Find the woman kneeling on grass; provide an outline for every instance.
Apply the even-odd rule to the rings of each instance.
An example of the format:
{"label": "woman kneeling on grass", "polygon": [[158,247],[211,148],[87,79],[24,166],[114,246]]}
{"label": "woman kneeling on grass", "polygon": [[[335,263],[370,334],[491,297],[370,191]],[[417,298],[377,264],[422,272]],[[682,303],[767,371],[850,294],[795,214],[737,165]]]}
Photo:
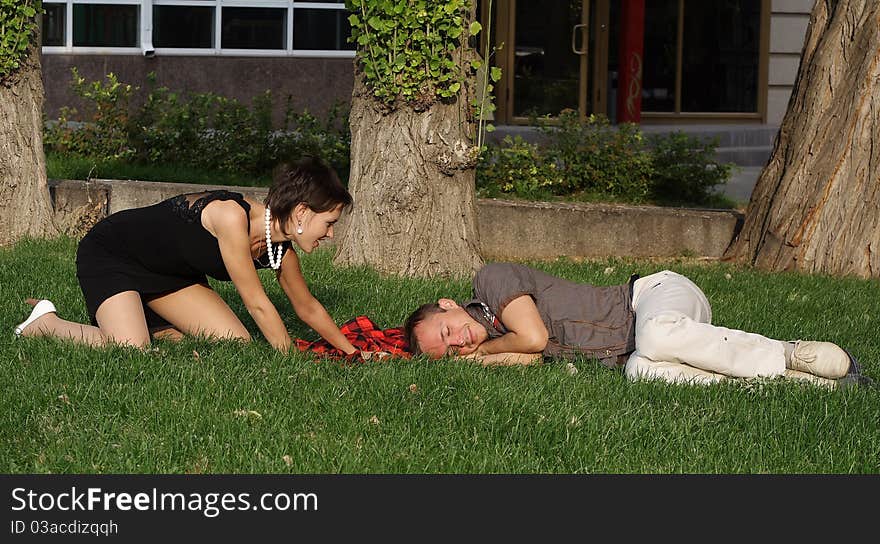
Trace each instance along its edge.
{"label": "woman kneeling on grass", "polygon": [[16,336],[51,336],[97,346],[113,343],[142,347],[149,345],[151,337],[179,338],[183,334],[250,340],[247,329],[220,296],[208,285],[207,276],[233,282],[246,308],[267,340],[277,349],[286,353],[292,342],[281,317],[264,290],[256,269],[271,267],[299,317],[335,347],[350,355],[356,351],[318,300],[308,290],[293,243],[309,254],[323,239],[333,237],[333,227],[343,210],[352,205],[352,198],[331,168],[319,160],[309,158],[294,164],[283,164],[276,169],[272,185],[263,204],[246,198],[240,193],[218,190],[180,195],[151,206],[121,211],[98,222],[80,242],[76,257],[77,273],[92,325],[85,325],[60,319],[51,301],[28,299],[35,306],[28,319],[15,328]]}

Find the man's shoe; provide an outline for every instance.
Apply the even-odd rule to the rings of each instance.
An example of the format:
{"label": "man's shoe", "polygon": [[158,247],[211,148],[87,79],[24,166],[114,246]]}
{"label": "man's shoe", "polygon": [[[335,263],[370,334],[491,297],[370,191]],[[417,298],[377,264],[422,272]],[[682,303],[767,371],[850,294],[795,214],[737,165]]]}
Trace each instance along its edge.
{"label": "man's shoe", "polygon": [[794,342],[794,347],[786,365],[787,368],[809,373],[824,378],[837,379],[846,375],[850,367],[850,358],[844,349],[830,342],[814,341],[799,341]]}
{"label": "man's shoe", "polygon": [[813,374],[791,369],[785,369],[783,376],[787,379],[801,381],[813,384],[813,385],[826,387],[833,390],[838,384],[838,380],[834,380],[820,377]]}
{"label": "man's shoe", "polygon": [[15,337],[20,337],[25,329],[35,321],[47,313],[56,313],[57,311],[53,303],[48,300],[40,300],[35,304],[31,313],[26,320],[15,327],[14,331]]}

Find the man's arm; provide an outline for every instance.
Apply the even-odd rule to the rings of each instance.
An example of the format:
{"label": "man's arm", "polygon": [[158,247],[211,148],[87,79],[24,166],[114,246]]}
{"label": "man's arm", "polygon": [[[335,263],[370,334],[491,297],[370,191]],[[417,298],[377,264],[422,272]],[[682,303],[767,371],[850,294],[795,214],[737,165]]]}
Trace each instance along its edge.
{"label": "man's arm", "polygon": [[507,352],[501,353],[482,355],[475,353],[464,357],[471,358],[480,363],[486,366],[503,366],[528,365],[540,362],[542,359],[542,353],[514,353]]}
{"label": "man's arm", "polygon": [[[511,301],[503,310],[499,318],[509,332],[500,337],[489,340],[481,344],[475,353],[481,361],[485,361],[487,356],[497,355],[499,360],[512,360],[514,355],[531,355],[527,362],[534,362],[547,345],[549,334],[541,318],[534,301],[530,295],[523,295]],[[523,360],[516,363],[523,364]]]}

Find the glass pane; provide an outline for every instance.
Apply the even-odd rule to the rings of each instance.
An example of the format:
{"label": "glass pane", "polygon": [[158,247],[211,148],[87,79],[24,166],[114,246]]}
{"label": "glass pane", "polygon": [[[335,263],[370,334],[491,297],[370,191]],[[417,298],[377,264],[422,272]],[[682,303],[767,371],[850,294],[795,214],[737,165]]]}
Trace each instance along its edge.
{"label": "glass pane", "polygon": [[138,5],[73,4],[73,46],[109,47],[135,47],[139,46],[138,31]]}
{"label": "glass pane", "polygon": [[286,8],[234,8],[222,8],[222,24],[221,47],[233,49],[285,49],[285,34]]}
{"label": "glass pane", "polygon": [[582,22],[582,0],[553,0],[542,2],[522,1],[516,2],[516,17],[514,63],[514,87],[513,110],[514,116],[545,115],[558,115],[561,110],[568,108],[577,110],[580,75],[580,57],[571,50],[571,35],[573,26]]}
{"label": "glass pane", "polygon": [[642,110],[654,112],[673,112],[675,107],[675,95],[676,51],[678,16],[678,0],[650,0],[645,3],[645,29],[643,75]]}
{"label": "glass pane", "polygon": [[717,0],[713,2],[687,2],[685,8],[682,89],[682,111],[695,112],[757,112],[757,97],[761,4],[761,0]]}
{"label": "glass pane", "polygon": [[65,42],[64,35],[66,6],[62,4],[44,3],[45,12],[42,17],[42,46],[64,46]]}
{"label": "glass pane", "polygon": [[153,7],[153,46],[158,47],[185,48],[213,48],[213,31],[214,11],[213,7],[171,6],[162,6]]}
{"label": "glass pane", "polygon": [[347,11],[343,10],[319,9],[295,9],[293,22],[294,26],[293,33],[293,49],[308,50],[354,50],[355,44],[346,42],[351,32]]}

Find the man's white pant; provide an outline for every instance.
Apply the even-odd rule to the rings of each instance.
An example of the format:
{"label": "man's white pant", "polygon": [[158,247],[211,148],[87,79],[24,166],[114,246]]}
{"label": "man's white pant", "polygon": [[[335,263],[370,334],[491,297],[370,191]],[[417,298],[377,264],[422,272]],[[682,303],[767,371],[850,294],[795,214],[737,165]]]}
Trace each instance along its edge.
{"label": "man's white pant", "polygon": [[740,377],[778,376],[785,373],[785,351],[783,342],[756,334],[711,325],[711,309],[703,292],[689,279],[675,272],[664,271],[636,280],[633,290],[633,308],[636,314],[635,337],[636,351],[628,358],[624,373],[631,379],[661,379],[672,382],[713,383],[728,376]]}

